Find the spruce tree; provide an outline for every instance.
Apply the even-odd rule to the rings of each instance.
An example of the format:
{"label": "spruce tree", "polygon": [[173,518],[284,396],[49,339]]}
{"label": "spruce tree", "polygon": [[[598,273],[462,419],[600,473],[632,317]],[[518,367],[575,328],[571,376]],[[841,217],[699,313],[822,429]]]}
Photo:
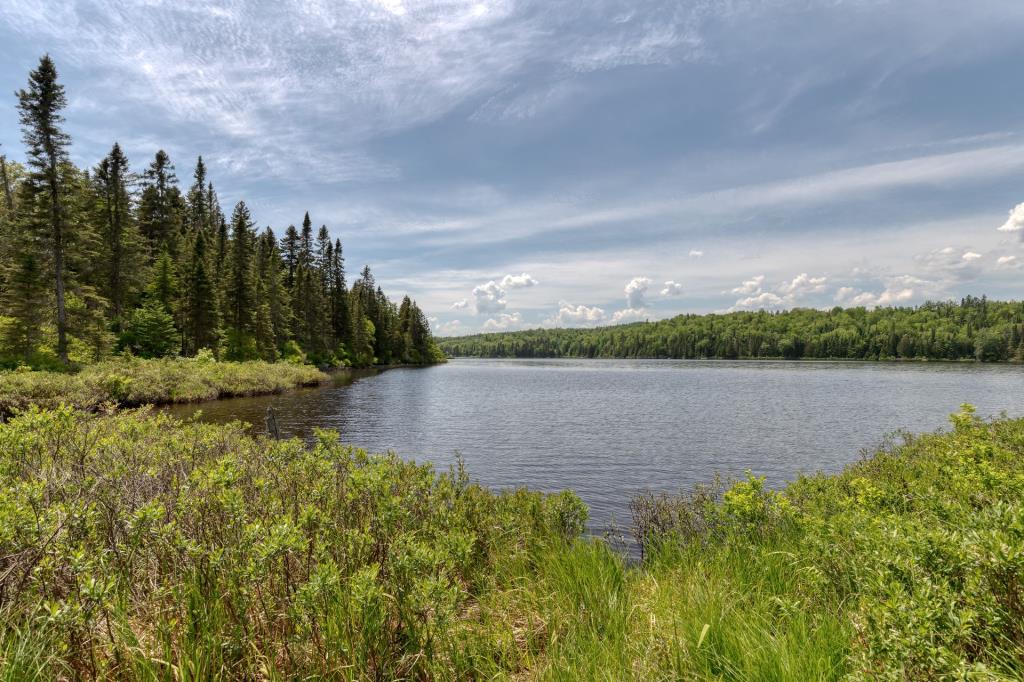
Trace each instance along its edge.
{"label": "spruce tree", "polygon": [[67,219],[65,206],[66,194],[62,169],[68,162],[69,136],[62,130],[63,118],[61,111],[68,105],[64,88],[57,80],[57,71],[49,55],[43,55],[37,68],[30,73],[28,87],[17,92],[20,123],[31,172],[25,182],[33,205],[32,218],[26,227],[40,234],[53,269],[53,283],[55,295],[57,343],[58,357],[63,364],[68,365],[68,327],[66,303],[66,283],[65,258]]}
{"label": "spruce tree", "polygon": [[194,181],[187,195],[188,217],[188,227],[194,233],[206,230],[209,225],[210,212],[206,187],[206,167],[201,155],[199,155],[193,175]]}
{"label": "spruce tree", "polygon": [[247,359],[252,353],[252,336],[254,319],[255,293],[255,280],[253,268],[254,246],[254,225],[249,211],[244,202],[239,201],[234,210],[231,221],[232,228],[230,250],[230,266],[225,294],[225,307],[228,336],[228,357],[234,359]]}
{"label": "spruce tree", "polygon": [[344,261],[340,239],[336,239],[332,254],[333,261],[331,271],[330,304],[332,328],[332,333],[336,344],[343,344],[350,349],[351,341],[350,311],[344,269]]}
{"label": "spruce tree", "polygon": [[139,286],[143,260],[140,241],[132,210],[129,188],[129,174],[128,162],[119,145],[115,143],[109,155],[103,159],[97,168],[94,177],[99,196],[100,220],[105,257],[103,263],[104,277],[100,287],[101,294],[110,302],[115,326],[119,325],[127,303]]}
{"label": "spruce tree", "polygon": [[290,292],[294,289],[296,269],[298,264],[299,240],[299,235],[294,225],[289,225],[282,240],[282,256],[285,267],[286,284]]}
{"label": "spruce tree", "polygon": [[183,303],[182,350],[185,355],[194,355],[202,348],[211,348],[216,354],[219,349],[220,323],[216,290],[209,276],[207,261],[205,232],[200,231],[196,236],[191,259],[191,265],[185,285],[185,294]]}
{"label": "spruce tree", "polygon": [[143,185],[139,206],[139,230],[150,244],[150,253],[155,257],[166,246],[173,256],[177,251],[179,235],[182,225],[183,200],[178,186],[174,167],[165,151],[159,150],[143,175]]}

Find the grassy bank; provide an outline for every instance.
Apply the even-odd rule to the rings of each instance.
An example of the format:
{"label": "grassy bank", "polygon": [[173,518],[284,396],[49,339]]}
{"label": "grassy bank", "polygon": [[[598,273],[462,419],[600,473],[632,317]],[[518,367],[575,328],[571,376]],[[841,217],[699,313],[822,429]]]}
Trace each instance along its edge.
{"label": "grassy bank", "polygon": [[218,362],[209,357],[152,359],[125,358],[88,365],[75,374],[41,371],[14,371],[0,372],[0,414],[8,414],[31,405],[55,407],[62,403],[89,410],[105,403],[112,402],[125,406],[203,401],[227,397],[276,393],[292,388],[317,384],[327,380],[327,375],[312,366],[287,363],[245,362]]}
{"label": "grassy bank", "polygon": [[251,438],[239,427],[183,423],[142,411],[92,416],[64,408],[50,412],[30,411],[0,429],[0,679],[100,678],[105,679],[731,679],[1017,679],[1024,671],[1024,420],[980,421],[968,411],[955,415],[950,433],[909,437],[835,476],[808,476],[775,493],[756,478],[678,496],[639,496],[633,500],[634,532],[645,553],[641,565],[632,565],[602,541],[580,538],[586,511],[572,494],[494,493],[468,482],[462,471],[447,472],[342,446],[326,431],[313,446]]}

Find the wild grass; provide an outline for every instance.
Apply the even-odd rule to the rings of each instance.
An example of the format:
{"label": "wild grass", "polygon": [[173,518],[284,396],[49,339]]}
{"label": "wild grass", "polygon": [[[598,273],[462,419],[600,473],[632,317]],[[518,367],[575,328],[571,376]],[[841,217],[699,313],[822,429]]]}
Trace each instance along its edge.
{"label": "wild grass", "polygon": [[33,405],[52,408],[62,404],[69,404],[81,409],[93,410],[107,402],[127,406],[204,401],[227,397],[277,393],[294,387],[314,385],[327,380],[327,375],[312,366],[288,363],[244,362],[218,362],[209,357],[156,359],[122,358],[85,366],[77,373],[17,370],[0,372],[0,414],[8,415]]}
{"label": "wild grass", "polygon": [[216,426],[177,421],[145,410],[92,415],[64,407],[53,410],[30,409],[0,429],[0,679],[235,680],[313,679],[768,680],[1009,680],[1024,677],[1024,420],[980,421],[969,408],[954,416],[950,432],[907,437],[833,476],[806,476],[775,492],[756,476],[675,496],[641,495],[633,501],[634,531],[644,557],[637,565],[603,541],[582,536],[585,508],[573,494],[496,493],[471,483],[460,467],[447,472],[341,445],[334,434],[323,431],[312,445],[250,437],[242,425]]}

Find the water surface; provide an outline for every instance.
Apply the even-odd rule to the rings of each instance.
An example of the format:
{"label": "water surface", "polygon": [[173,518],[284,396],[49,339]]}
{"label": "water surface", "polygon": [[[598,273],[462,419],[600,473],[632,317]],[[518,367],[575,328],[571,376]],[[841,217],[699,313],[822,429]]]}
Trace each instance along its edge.
{"label": "water surface", "polygon": [[627,522],[629,495],[644,489],[673,491],[712,479],[714,474],[741,475],[747,468],[779,485],[802,471],[836,471],[897,429],[929,431],[946,426],[946,417],[965,401],[975,404],[982,415],[1024,415],[1024,368],[1009,365],[747,361],[573,360],[457,360],[446,365],[341,374],[328,386],[266,397],[237,399],[170,408],[181,416],[201,409],[205,420],[242,419],[262,428],[266,407],[273,404],[282,434],[308,437],[316,427],[339,430],[343,440],[375,451],[394,450],[407,459],[429,460],[446,467],[461,453],[473,478],[493,487],[525,486],[543,490],[575,489],[590,507],[594,529]]}

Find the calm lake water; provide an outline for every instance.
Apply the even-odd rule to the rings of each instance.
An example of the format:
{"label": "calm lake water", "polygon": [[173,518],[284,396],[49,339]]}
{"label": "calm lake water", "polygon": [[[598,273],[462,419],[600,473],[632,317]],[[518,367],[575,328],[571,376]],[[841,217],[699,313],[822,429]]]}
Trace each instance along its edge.
{"label": "calm lake water", "polygon": [[747,468],[779,485],[802,471],[835,471],[857,459],[862,449],[877,446],[896,429],[928,431],[946,427],[946,417],[965,401],[976,405],[981,415],[1024,415],[1024,368],[1007,365],[740,361],[494,360],[457,360],[441,366],[341,374],[328,386],[268,397],[237,399],[171,408],[172,413],[185,416],[201,408],[203,420],[245,420],[262,428],[266,407],[273,404],[282,434],[308,437],[316,427],[339,430],[343,440],[375,451],[391,449],[406,458],[447,466],[461,453],[472,477],[491,487],[524,486],[549,491],[574,488],[591,508],[592,527],[599,530],[614,519],[620,527],[628,524],[628,497],[642,489],[673,491],[712,479],[715,473],[740,476]]}

